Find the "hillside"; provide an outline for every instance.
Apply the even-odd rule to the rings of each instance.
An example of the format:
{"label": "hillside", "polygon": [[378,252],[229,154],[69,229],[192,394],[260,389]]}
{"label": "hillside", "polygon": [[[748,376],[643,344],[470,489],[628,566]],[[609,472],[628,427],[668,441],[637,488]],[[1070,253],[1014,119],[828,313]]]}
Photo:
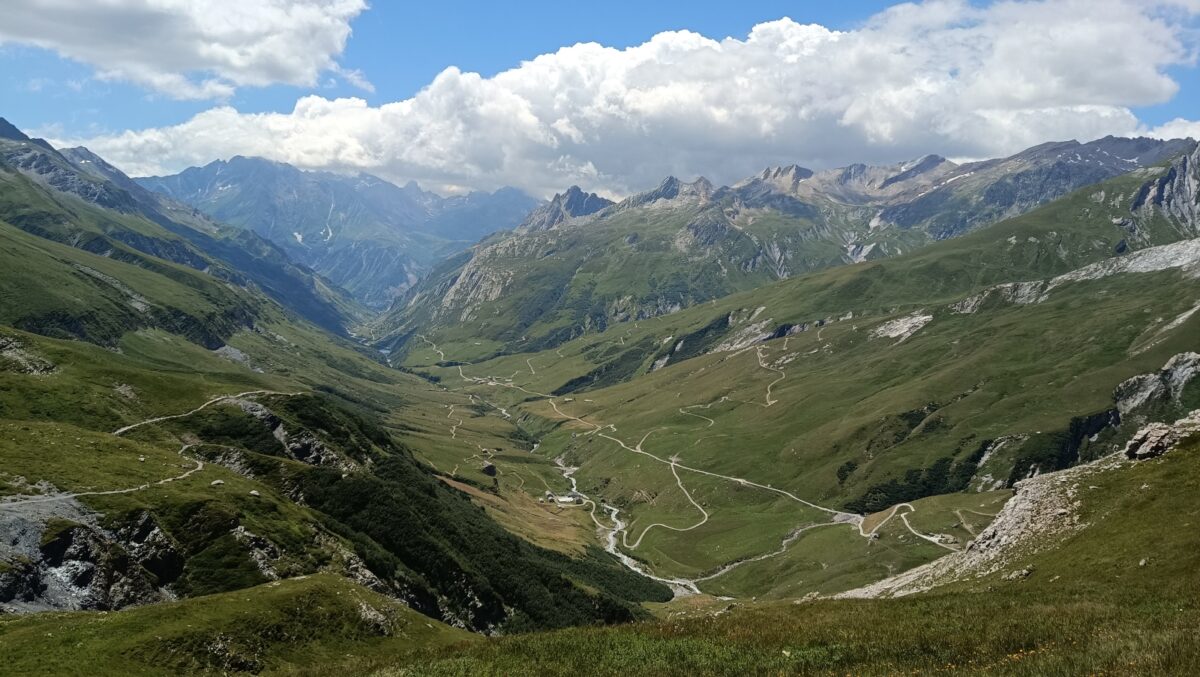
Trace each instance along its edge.
{"label": "hillside", "polygon": [[1041,145],[1008,158],[959,165],[934,155],[894,166],[872,167],[861,165],[817,172],[794,166],[768,169],[733,186],[719,188],[702,178],[689,184],[670,176],[656,189],[610,205],[570,191],[555,198],[556,204],[576,195],[579,210],[552,206],[550,219],[541,211],[511,233],[500,233],[435,268],[376,324],[377,344],[397,353],[413,348],[417,334],[435,341],[454,359],[474,360],[499,352],[533,352],[625,322],[651,318],[782,279],[834,266],[896,255],[1012,217],[1085,186],[1167,160],[1195,146],[1189,141],[1108,138],[1084,144],[1070,142]]}
{"label": "hillside", "polygon": [[[962,667],[979,672],[1190,671],[1200,659],[1185,643],[1198,612],[1184,598],[1195,568],[1186,530],[1156,534],[1149,526],[1189,519],[1196,452],[1189,412],[1200,409],[1200,223],[1196,219],[1197,150],[1105,179],[948,239],[914,225],[916,249],[855,263],[842,259],[776,280],[744,268],[746,289],[724,288],[671,309],[544,338],[529,332],[520,353],[485,332],[505,314],[446,321],[452,340],[412,327],[391,353],[339,335],[355,307],[330,288],[328,329],[262,272],[267,267],[316,285],[322,280],[272,246],[228,248],[230,242],[262,242],[138,186],[86,150],[55,151],[30,138],[8,139],[0,185],[0,651],[17,674],[74,670],[88,656],[102,656],[101,675],[218,672],[352,673],[789,672],[885,674]],[[638,227],[638,246],[706,215],[725,188],[668,181],[657,191],[614,203],[574,187],[534,210],[515,228],[444,264],[445,271],[488,250],[523,262],[522,241],[582,251]],[[880,201],[938,184],[958,169],[927,158],[914,166],[862,173],[863,189],[841,181],[840,200]],[[647,252],[596,254],[595,265],[625,269],[605,284],[634,286]],[[503,287],[487,302],[542,317],[557,307]],[[519,289],[534,296],[570,292],[570,283],[532,270]],[[1116,456],[1132,439],[1140,460]],[[807,175],[828,196],[829,175]]]}
{"label": "hillside", "polygon": [[30,234],[117,259],[152,267],[166,262],[203,272],[206,277],[223,279],[238,285],[254,285],[276,301],[306,319],[336,333],[363,318],[363,310],[346,295],[310,271],[293,263],[282,251],[255,235],[208,220],[179,205],[142,189],[109,164],[84,149],[70,149],[60,152],[17,131],[0,140],[0,179],[4,187],[0,200],[0,218]]}
{"label": "hillside", "polygon": [[605,629],[578,629],[508,638],[396,657],[365,655],[339,663],[341,670],[382,675],[421,674],[698,674],[760,673],[885,675],[902,673],[1007,674],[1194,674],[1200,667],[1200,650],[1192,634],[1200,615],[1192,590],[1198,584],[1195,541],[1172,534],[1200,517],[1188,494],[1200,486],[1200,445],[1192,442],[1156,460],[1133,465],[1119,462],[1062,483],[1075,498],[1067,518],[1057,514],[1046,519],[1068,520],[1082,527],[1051,539],[1042,537],[1031,550],[1016,552],[1002,569],[921,595],[893,599],[829,600],[766,603],[717,601],[670,613],[657,621]]}
{"label": "hillside", "polygon": [[1118,450],[1141,420],[1166,420],[1200,404],[1196,390],[1198,226],[1178,206],[1194,202],[1195,157],[1184,157],[1167,166],[1147,168],[1080,191],[1017,218],[905,255],[802,276],[653,319],[636,321],[541,352],[456,363],[429,337],[407,355],[405,365],[503,407],[527,427],[542,431],[537,454],[570,470],[571,484],[619,518],[605,525],[610,550],[635,559],[637,566],[683,589],[740,597],[791,598],[847,590],[961,548],[989,519],[972,513],[993,514],[1016,481]]}
{"label": "hillside", "polygon": [[[464,443],[446,437],[441,423],[448,409],[472,407],[471,400],[382,365],[380,355],[307,321],[270,297],[231,260],[220,259],[147,217],[137,195],[89,172],[72,172],[64,156],[34,141],[13,141],[22,171],[0,170],[0,496],[0,606],[6,614],[53,610],[110,610],[252,588],[268,598],[274,588],[261,585],[329,571],[351,581],[357,596],[372,591],[436,620],[478,632],[502,632],[636,619],[644,615],[638,602],[669,598],[668,589],[627,571],[609,554],[546,535],[575,537],[582,524],[528,508],[480,472],[474,484],[452,483],[418,461]],[[497,450],[525,445],[519,428],[497,419],[476,439]]]}
{"label": "hillside", "polygon": [[309,266],[369,306],[386,307],[394,297],[409,288],[433,263],[494,231],[513,227],[537,204],[537,200],[511,187],[491,193],[474,192],[448,198],[424,191],[414,182],[401,187],[367,174],[349,175],[304,171],[283,163],[239,156],[170,175],[135,179],[140,186],[184,203],[217,220],[253,231],[285,250],[293,259]]}

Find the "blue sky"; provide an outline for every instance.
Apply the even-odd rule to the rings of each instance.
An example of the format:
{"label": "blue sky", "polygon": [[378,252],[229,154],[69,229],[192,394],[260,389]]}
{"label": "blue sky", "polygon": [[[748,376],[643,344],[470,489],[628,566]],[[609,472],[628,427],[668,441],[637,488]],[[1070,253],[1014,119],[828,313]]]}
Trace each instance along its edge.
{"label": "blue sky", "polygon": [[[929,0],[908,4],[874,0],[725,2],[615,0],[597,5],[556,1],[418,3],[353,0],[209,0],[162,9],[142,0],[13,0],[0,25],[0,116],[57,142],[86,144],[132,174],[164,173],[236,154],[261,155],[309,168],[368,172],[449,192],[513,185],[544,195],[573,182],[617,196],[670,173],[732,181],[769,164],[795,162],[815,168],[859,162],[893,162],[932,152],[964,159],[1005,155],[1041,141],[1135,134],[1200,136],[1200,77],[1195,66],[1200,22],[1183,0]],[[665,33],[692,30],[711,42]],[[607,49],[569,48],[578,43],[597,43]]]}

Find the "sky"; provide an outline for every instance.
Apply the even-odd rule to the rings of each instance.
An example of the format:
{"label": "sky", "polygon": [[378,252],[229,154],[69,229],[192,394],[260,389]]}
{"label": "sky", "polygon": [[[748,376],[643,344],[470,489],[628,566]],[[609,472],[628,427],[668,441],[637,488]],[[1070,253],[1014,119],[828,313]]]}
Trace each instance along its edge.
{"label": "sky", "polygon": [[398,183],[414,180],[437,191],[493,190],[507,184],[544,197],[573,184],[614,197],[651,188],[668,175],[732,182],[770,166],[796,163],[816,169],[859,162],[887,164],[935,152],[959,160],[1007,155],[1044,141],[1117,135],[1200,136],[1199,0],[929,0],[914,3],[797,1],[564,3],[539,1],[413,3],[389,0],[233,0],[0,0],[0,116],[58,145],[85,145],[132,175],[162,174],[236,155],[258,155],[312,169],[368,172]]}

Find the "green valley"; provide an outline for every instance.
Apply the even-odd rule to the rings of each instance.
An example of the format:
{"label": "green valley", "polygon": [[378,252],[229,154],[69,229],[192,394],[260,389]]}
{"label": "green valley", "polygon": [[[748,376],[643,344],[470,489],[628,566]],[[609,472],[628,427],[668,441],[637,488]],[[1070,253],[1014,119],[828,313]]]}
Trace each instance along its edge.
{"label": "green valley", "polygon": [[[1114,139],[1033,149],[1012,159],[960,165],[938,160],[816,173],[791,167],[727,188],[669,180],[657,190],[614,203],[575,188],[536,208],[516,230],[489,235],[471,251],[449,257],[389,311],[375,315],[329,279],[291,260],[287,250],[153,193],[85,149],[64,151],[9,131],[0,159],[0,550],[0,657],[15,674],[68,673],[95,659],[95,674],[259,673],[278,674],[712,674],[1188,672],[1195,669],[1192,522],[1200,401],[1200,225],[1195,218],[1198,155],[1193,143]],[[1077,146],[1096,160],[1066,178],[1055,154]],[[1106,148],[1141,152],[1116,164],[1098,158]],[[922,199],[940,189],[943,212]]]}

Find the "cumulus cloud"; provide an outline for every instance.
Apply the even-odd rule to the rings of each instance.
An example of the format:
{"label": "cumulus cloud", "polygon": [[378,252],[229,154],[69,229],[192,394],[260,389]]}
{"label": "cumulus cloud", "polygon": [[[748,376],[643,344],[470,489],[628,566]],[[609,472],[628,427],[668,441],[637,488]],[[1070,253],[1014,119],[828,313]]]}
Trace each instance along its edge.
{"label": "cumulus cloud", "polygon": [[[94,66],[100,79],[131,81],[177,99],[227,98],[240,86],[259,86],[277,83],[312,86],[323,71],[341,72],[334,58],[341,53],[350,34],[350,21],[366,8],[365,0],[25,0],[5,4],[0,25],[0,43],[25,44],[52,50],[67,58]],[[349,70],[343,74],[349,83],[370,88],[361,73]]]}
{"label": "cumulus cloud", "polygon": [[[80,141],[134,174],[162,173],[236,154],[259,155],[309,168],[372,172],[396,181],[415,179],[427,186],[490,189],[510,184],[544,195],[573,183],[618,195],[652,186],[666,174],[731,181],[773,164],[796,162],[817,168],[851,163],[892,161],[934,152],[957,157],[993,157],[1049,140],[1147,132],[1130,108],[1169,101],[1179,89],[1167,69],[1192,63],[1195,2],[1134,0],[1003,1],[981,7],[962,0],[931,0],[896,6],[845,33],[783,19],[760,24],[744,37],[716,40],[687,31],[660,33],[641,45],[620,49],[581,43],[536,58],[490,78],[448,67],[412,98],[374,107],[359,99],[301,98],[290,113],[245,114],[228,107],[214,108],[176,126],[124,132]],[[1159,134],[1193,129],[1182,121],[1156,130]]]}

